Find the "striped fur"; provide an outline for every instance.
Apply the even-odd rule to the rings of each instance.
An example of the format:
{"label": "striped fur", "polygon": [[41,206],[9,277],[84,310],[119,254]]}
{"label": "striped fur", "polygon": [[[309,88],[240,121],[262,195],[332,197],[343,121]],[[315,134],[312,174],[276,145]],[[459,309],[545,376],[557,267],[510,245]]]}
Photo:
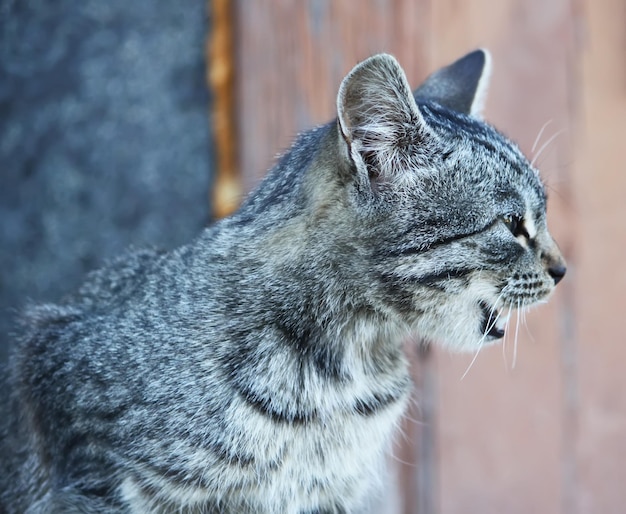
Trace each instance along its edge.
{"label": "striped fur", "polygon": [[130,254],[91,274],[79,292],[57,304],[32,307],[24,317],[24,333],[11,361],[12,415],[3,426],[2,512],[55,513],[359,513],[380,474],[384,454],[407,401],[411,384],[401,343],[412,333],[458,349],[473,350],[500,337],[499,310],[545,300],[564,271],[563,261],[545,226],[545,193],[537,173],[512,143],[477,117],[484,90],[488,56],[479,50],[432,76],[413,95],[395,58],[380,54],[360,64],[343,80],[338,97],[338,120],[302,135],[235,215],[206,230],[197,240],[169,254],[146,251]]}

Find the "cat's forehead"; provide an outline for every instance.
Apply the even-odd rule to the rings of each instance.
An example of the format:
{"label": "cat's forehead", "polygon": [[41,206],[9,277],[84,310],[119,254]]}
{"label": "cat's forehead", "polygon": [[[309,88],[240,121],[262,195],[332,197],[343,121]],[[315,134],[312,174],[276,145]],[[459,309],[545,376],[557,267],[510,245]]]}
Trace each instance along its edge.
{"label": "cat's forehead", "polygon": [[539,175],[516,145],[492,126],[476,118],[451,111],[434,104],[424,104],[419,107],[428,125],[438,137],[443,155],[454,160],[455,171],[460,175],[459,183],[471,183],[477,186],[476,192],[491,193],[498,196],[503,203],[518,203],[518,209],[526,208],[538,212],[545,210],[546,198],[545,189]]}

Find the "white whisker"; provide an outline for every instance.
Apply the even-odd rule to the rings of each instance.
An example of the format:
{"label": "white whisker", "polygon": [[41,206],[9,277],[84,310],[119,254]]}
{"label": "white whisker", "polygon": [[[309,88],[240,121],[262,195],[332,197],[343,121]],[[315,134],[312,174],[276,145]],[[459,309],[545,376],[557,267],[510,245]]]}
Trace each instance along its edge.
{"label": "white whisker", "polygon": [[549,145],[559,136],[565,131],[561,130],[557,132],[552,136],[541,146],[537,152],[533,157],[530,163],[531,167],[535,167],[534,166],[538,159]]}
{"label": "white whisker", "polygon": [[508,333],[508,330],[505,329],[505,334],[502,343],[502,356],[504,364],[505,369],[508,373],[509,370],[507,361],[506,356],[506,341]]}
{"label": "white whisker", "polygon": [[[483,347],[479,345],[479,346],[473,358],[468,367],[465,371],[461,377],[462,381],[468,373],[470,369],[471,369],[479,354],[482,348]],[[481,338],[481,342],[482,344],[482,340]]]}
{"label": "white whisker", "polygon": [[502,355],[506,371],[509,372],[509,367],[508,362],[506,356],[506,351],[505,351],[507,339],[509,332],[508,328],[509,328],[511,314],[512,312],[512,307],[508,305],[507,310],[506,318],[507,318],[505,329],[505,334],[503,339],[502,348]]}
{"label": "white whisker", "polygon": [[551,119],[545,122],[539,131],[537,136],[531,149],[531,154],[534,154],[536,148],[542,136],[545,129],[551,124],[553,120]]}
{"label": "white whisker", "polygon": [[520,319],[520,301],[518,298],[517,305],[517,315],[515,332],[514,345],[513,358],[512,365],[512,369],[515,369],[517,358],[518,335],[519,331]]}
{"label": "white whisker", "polygon": [[[463,380],[470,370],[475,362],[482,348],[482,345],[487,336],[489,332],[496,324],[501,315],[499,310],[497,315],[490,325],[486,327],[485,331],[478,344],[478,348],[473,358],[468,367],[462,375],[461,380]],[[489,313],[489,319],[493,316],[494,311],[496,311],[496,306],[503,294],[502,291],[496,300]]]}
{"label": "white whisker", "polygon": [[391,454],[390,452],[390,457],[395,461],[403,465],[407,466],[411,468],[416,468],[417,464],[414,462],[409,462],[405,461],[399,457],[397,456],[392,452]]}
{"label": "white whisker", "polygon": [[523,306],[522,318],[524,327],[527,334],[533,343],[537,342],[536,341],[530,330],[528,326],[527,319],[527,309]]}
{"label": "white whisker", "polygon": [[[412,424],[421,426],[426,424],[426,422],[418,418],[417,416],[424,416],[422,408],[417,399],[412,396],[408,402],[408,408],[403,415],[404,418],[412,423]],[[416,416],[416,417],[413,416],[413,412]]]}

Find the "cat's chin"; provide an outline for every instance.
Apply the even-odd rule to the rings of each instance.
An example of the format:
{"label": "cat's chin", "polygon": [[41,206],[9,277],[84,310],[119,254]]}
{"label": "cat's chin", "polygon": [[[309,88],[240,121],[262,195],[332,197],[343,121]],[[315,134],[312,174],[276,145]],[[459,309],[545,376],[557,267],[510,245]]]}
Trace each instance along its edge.
{"label": "cat's chin", "polygon": [[435,341],[441,347],[449,351],[458,352],[475,352],[480,348],[498,343],[504,338],[510,318],[511,310],[500,305],[496,306],[485,301],[479,301],[474,307],[458,310],[444,322],[434,323],[422,323],[418,330],[423,339]]}
{"label": "cat's chin", "polygon": [[482,321],[481,326],[483,335],[481,337],[488,338],[494,342],[504,337],[506,327],[508,320],[508,316],[505,318],[497,307],[491,306],[486,302],[480,302],[480,306],[482,317]]}
{"label": "cat's chin", "polygon": [[447,351],[458,353],[474,353],[480,349],[489,346],[497,344],[502,340],[503,336],[497,337],[488,335],[486,336],[479,334],[478,336],[461,339],[459,338],[439,338],[435,339],[437,345]]}
{"label": "cat's chin", "polygon": [[517,304],[508,300],[499,280],[476,279],[472,281],[457,294],[444,296],[434,296],[435,300],[430,303],[428,310],[421,307],[428,302],[423,301],[422,305],[415,304],[423,309],[414,326],[423,338],[438,343],[440,347],[452,352],[475,352],[481,348],[499,343],[505,338],[512,312],[518,307],[526,308],[527,304]]}

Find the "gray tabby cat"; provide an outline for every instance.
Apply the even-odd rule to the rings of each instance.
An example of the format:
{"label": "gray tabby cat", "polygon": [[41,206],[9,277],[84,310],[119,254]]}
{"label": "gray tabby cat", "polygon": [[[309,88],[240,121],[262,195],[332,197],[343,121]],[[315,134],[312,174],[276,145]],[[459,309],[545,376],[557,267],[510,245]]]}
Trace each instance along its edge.
{"label": "gray tabby cat", "polygon": [[356,66],[340,85],[337,120],[302,135],[235,215],[206,230],[196,241],[171,253],[137,252],[93,273],[77,293],[58,304],[31,308],[24,320],[24,335],[13,359],[11,411],[3,437],[2,510],[8,513],[358,513],[380,470],[385,450],[408,400],[410,380],[401,345],[409,333],[436,340],[454,349],[473,350],[503,337],[502,310],[545,301],[565,272],[564,262],[546,227],[546,196],[540,178],[515,145],[478,117],[488,71],[488,54],[478,50],[430,76],[414,94],[394,57],[379,54]]}

